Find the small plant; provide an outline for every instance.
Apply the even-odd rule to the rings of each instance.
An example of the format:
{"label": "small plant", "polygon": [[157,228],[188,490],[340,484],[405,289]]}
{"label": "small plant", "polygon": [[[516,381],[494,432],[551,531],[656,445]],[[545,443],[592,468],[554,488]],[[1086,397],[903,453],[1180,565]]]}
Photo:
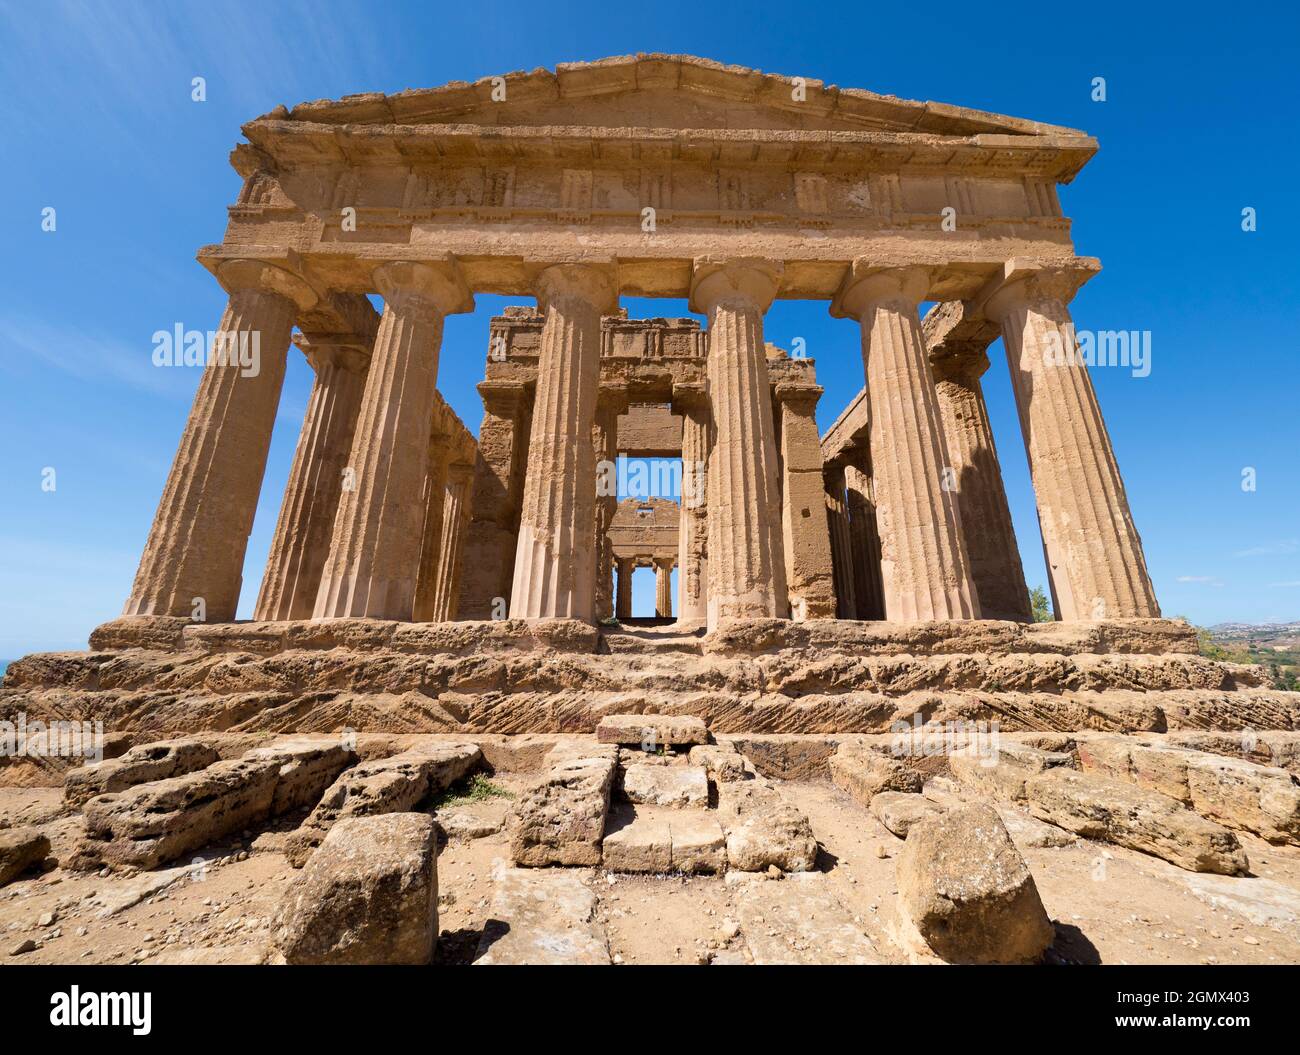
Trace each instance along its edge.
{"label": "small plant", "polygon": [[491,782],[484,773],[475,773],[469,777],[435,794],[430,802],[434,809],[471,802],[482,802],[494,798],[514,799],[513,793]]}
{"label": "small plant", "polygon": [[1051,604],[1045,590],[1042,586],[1036,586],[1030,591],[1031,610],[1034,622],[1045,622],[1054,620]]}

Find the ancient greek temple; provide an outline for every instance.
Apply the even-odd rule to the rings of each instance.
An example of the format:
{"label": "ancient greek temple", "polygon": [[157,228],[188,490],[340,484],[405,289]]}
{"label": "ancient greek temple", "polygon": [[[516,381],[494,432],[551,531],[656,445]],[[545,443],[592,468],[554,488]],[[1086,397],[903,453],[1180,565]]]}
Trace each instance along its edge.
{"label": "ancient greek temple", "polygon": [[[681,56],[637,55],[389,95],[365,94],[277,109],[248,123],[230,159],[245,181],[222,240],[198,255],[230,297],[217,331],[231,340],[257,337],[259,369],[213,356],[202,377],[124,613],[232,622],[291,344],[304,354],[316,374],[253,617],[273,621],[361,617],[402,621],[628,618],[632,570],[656,568],[656,614],[710,627],[735,619],[1029,620],[1029,601],[981,386],[993,340],[1005,346],[1058,618],[1085,621],[1160,615],[1118,468],[1085,363],[1048,352],[1075,346],[1070,300],[1100,265],[1076,252],[1056,194],[1096,152],[1096,140],[1077,130],[942,104],[915,102]],[[861,344],[865,386],[822,436],[815,421],[820,389],[813,359],[766,343],[763,316],[776,298],[820,300]],[[491,321],[476,439],[436,389],[445,316],[474,310],[476,292],[536,299]],[[608,470],[620,457],[681,459],[681,502],[619,500]],[[628,319],[620,297],[684,298],[704,319]]]}

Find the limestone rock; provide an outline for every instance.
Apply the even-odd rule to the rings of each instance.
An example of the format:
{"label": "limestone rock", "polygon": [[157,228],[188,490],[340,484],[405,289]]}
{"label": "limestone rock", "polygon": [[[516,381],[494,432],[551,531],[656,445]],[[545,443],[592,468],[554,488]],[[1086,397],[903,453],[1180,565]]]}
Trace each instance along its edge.
{"label": "limestone rock", "polygon": [[1073,757],[1067,753],[1049,752],[1010,740],[1001,740],[992,751],[968,747],[949,754],[949,767],[961,783],[991,798],[1007,801],[1019,801],[1025,799],[1025,783],[1031,777],[1052,768],[1071,766]]}
{"label": "limestone rock", "polygon": [[731,884],[744,939],[757,965],[790,964],[794,965],[841,964],[873,965],[884,963],[883,958],[833,894],[825,876],[819,873],[805,873],[791,876],[780,882],[746,876]]}
{"label": "limestone rock", "polygon": [[616,748],[605,745],[574,744],[558,746],[548,755],[548,769],[520,797],[508,815],[507,822],[513,862],[521,866],[568,865],[595,865],[601,862],[601,844],[616,763]]}
{"label": "limestone rock", "polygon": [[752,768],[742,754],[733,745],[729,744],[699,745],[690,748],[689,761],[692,766],[702,766],[706,771],[709,779],[715,782],[743,780],[753,775]]}
{"label": "limestone rock", "polygon": [[28,869],[44,860],[50,851],[50,840],[44,835],[30,827],[0,829],[0,886],[9,883]]}
{"label": "limestone rock", "polygon": [[494,894],[474,965],[609,965],[610,957],[607,937],[596,917],[596,897],[576,872],[566,871],[503,868],[494,875]]}
{"label": "limestone rock", "polygon": [[482,755],[477,745],[467,743],[424,745],[396,755],[357,764],[344,772],[323,794],[310,814],[293,834],[287,846],[287,855],[293,867],[301,867],[337,821],[346,817],[369,816],[410,811],[426,798],[461,779],[481,763]]}
{"label": "limestone rock", "polygon": [[918,821],[944,813],[944,808],[922,795],[913,793],[887,791],[876,794],[870,801],[871,813],[892,833],[900,838],[907,838],[910,830]]}
{"label": "limestone rock", "polygon": [[697,766],[633,764],[625,767],[623,779],[623,792],[628,801],[635,803],[682,808],[705,808],[708,804],[709,791],[706,770]]}
{"label": "limestone rock", "polygon": [[671,871],[672,845],[668,818],[664,811],[624,808],[611,815],[609,829],[603,839],[603,867],[610,871],[621,872],[663,874]]}
{"label": "limestone rock", "polygon": [[1273,843],[1300,843],[1300,782],[1285,769],[1258,765],[1247,760],[1181,748],[1147,744],[1126,738],[1100,737],[1079,743],[1079,757],[1083,770],[1124,781],[1171,796],[1201,814],[1234,829],[1250,831]]}
{"label": "limestone rock", "polygon": [[[299,740],[251,752],[249,757],[218,762],[201,770],[89,799],[84,808],[87,837],[73,861],[81,867],[97,867],[99,863],[152,869],[219,838],[256,824],[272,816],[277,805],[300,802],[320,793],[355,756],[353,752],[332,741]],[[285,790],[276,796],[284,772]]]}
{"label": "limestone rock", "polygon": [[1248,860],[1235,835],[1220,825],[1198,815],[1173,798],[1123,782],[1055,767],[1025,781],[1026,801],[1032,815],[1087,838],[1103,840],[1156,856],[1187,870],[1232,875],[1245,874],[1248,870]]}
{"label": "limestone rock", "polygon": [[953,963],[1036,963],[1054,939],[1054,929],[1042,905],[1033,877],[994,809],[987,804],[958,807],[921,821],[912,827],[897,864],[898,899],[904,913],[936,956]]}
{"label": "limestone rock", "polygon": [[706,873],[711,874],[723,873],[726,866],[726,838],[719,820],[710,813],[701,811],[675,811],[669,819],[671,846],[671,871],[690,874]]}
{"label": "limestone rock", "polygon": [[817,842],[806,816],[796,808],[783,800],[775,790],[756,781],[725,784],[720,789],[719,813],[727,832],[727,858],[729,868],[740,871],[762,871],[773,865],[785,872],[802,872],[814,870],[817,853]]}
{"label": "limestone rock", "polygon": [[864,806],[869,806],[874,797],[883,791],[920,792],[923,782],[921,776],[898,760],[870,748],[846,742],[828,759],[831,776],[834,783],[853,797],[855,801]]}
{"label": "limestone rock", "polygon": [[121,791],[138,784],[165,779],[202,769],[220,760],[218,752],[206,743],[192,739],[179,739],[136,746],[119,757],[92,764],[70,771],[64,780],[64,800],[70,807],[78,808],[95,795]]}
{"label": "limestone rock", "polygon": [[696,717],[659,714],[622,714],[604,716],[598,724],[596,731],[597,740],[602,743],[630,746],[640,746],[644,744],[663,745],[689,745],[704,744],[708,742],[708,730],[703,720]]}
{"label": "limestone rock", "polygon": [[431,960],[437,936],[436,832],[432,819],[423,814],[395,813],[377,816],[347,817],[335,824],[284,897],[275,943],[288,964],[425,964]]}

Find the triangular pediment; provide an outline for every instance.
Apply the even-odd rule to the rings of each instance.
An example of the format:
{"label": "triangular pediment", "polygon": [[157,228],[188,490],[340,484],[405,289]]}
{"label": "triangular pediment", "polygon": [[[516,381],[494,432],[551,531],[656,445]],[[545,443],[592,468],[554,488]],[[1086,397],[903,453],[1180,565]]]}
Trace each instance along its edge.
{"label": "triangular pediment", "polygon": [[279,108],[263,119],[331,125],[478,125],[486,127],[559,127],[889,132],[965,137],[984,134],[1020,136],[1084,136],[1076,130],[944,104],[907,100],[858,89],[842,89],[811,78],[777,75],[691,56],[642,54],[515,73],[393,94],[372,93]]}

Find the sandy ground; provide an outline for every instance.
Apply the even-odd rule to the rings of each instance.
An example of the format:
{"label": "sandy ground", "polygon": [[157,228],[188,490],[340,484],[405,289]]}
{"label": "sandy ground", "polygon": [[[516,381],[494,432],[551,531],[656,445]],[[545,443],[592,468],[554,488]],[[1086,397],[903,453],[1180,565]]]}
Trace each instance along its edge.
{"label": "sandy ground", "polygon": [[[1086,841],[1059,847],[1021,846],[1059,936],[1047,959],[1057,963],[1300,963],[1300,847],[1276,847],[1242,834],[1255,876],[1243,880],[1193,874],[1134,851]],[[122,878],[55,870],[19,880],[0,890],[0,966],[34,963],[258,962],[266,955],[277,903],[296,874],[279,852],[250,852],[254,831],[179,867]],[[596,916],[615,964],[749,963],[759,939],[781,939],[775,917],[745,916],[742,884],[719,877],[637,877],[587,869],[579,872],[597,895]],[[840,790],[825,782],[786,782],[780,790],[807,814],[822,847],[819,884],[885,962],[917,962],[896,938],[894,860],[904,844]],[[494,871],[508,859],[507,836],[499,830],[477,838],[453,835],[439,853],[440,935],[437,964],[472,963],[491,907]],[[80,818],[62,815],[59,789],[2,788],[0,814],[13,823],[38,823],[50,835],[54,857],[68,850],[78,833]],[[509,800],[496,798],[449,807],[492,828],[503,819]],[[508,791],[519,791],[527,778],[520,774],[500,774],[493,781]],[[794,896],[798,883],[774,877],[773,897]],[[805,958],[818,959],[816,937],[802,945]]]}

